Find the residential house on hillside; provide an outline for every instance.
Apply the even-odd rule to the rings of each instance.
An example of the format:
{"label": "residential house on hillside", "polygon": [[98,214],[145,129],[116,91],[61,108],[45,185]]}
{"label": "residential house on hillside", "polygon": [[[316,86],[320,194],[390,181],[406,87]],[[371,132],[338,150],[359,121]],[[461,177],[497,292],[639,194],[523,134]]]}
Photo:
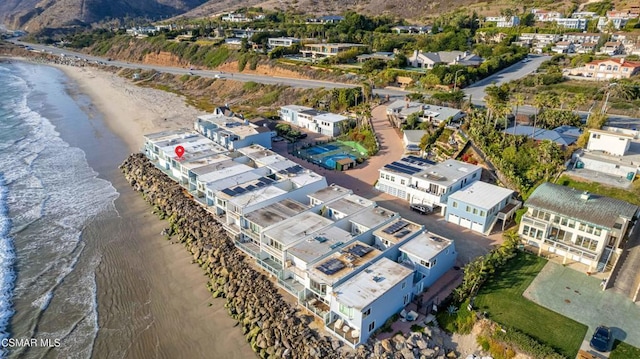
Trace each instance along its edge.
{"label": "residential house on hillside", "polygon": [[369,54],[365,54],[359,55],[356,57],[357,61],[361,63],[371,59],[377,59],[385,61],[385,62],[394,60],[395,58],[395,53],[393,52],[376,52]]}
{"label": "residential house on hillside", "polygon": [[283,47],[290,47],[296,44],[300,43],[300,39],[293,37],[279,37],[275,38],[268,38],[268,48]]}
{"label": "residential house on hillside", "polygon": [[602,35],[598,33],[575,32],[566,33],[562,36],[562,40],[571,42],[575,44],[592,43],[598,43]]}
{"label": "residential house on hillside", "polygon": [[575,12],[571,14],[571,18],[582,19],[589,19],[593,18],[597,16],[597,13],[593,12],[586,11],[582,11],[580,12]]}
{"label": "residential house on hillside", "polygon": [[450,195],[447,201],[447,205],[445,219],[450,222],[483,234],[489,234],[498,220],[502,220],[502,230],[518,209],[522,204],[514,198],[514,191],[484,182],[476,181],[470,185]]}
{"label": "residential house on hillside", "polygon": [[534,15],[535,20],[543,22],[554,21],[557,19],[562,17],[562,14],[556,11],[549,11],[541,9],[532,9],[531,11]]}
{"label": "residential house on hillside", "polygon": [[629,20],[633,19],[638,18],[638,14],[628,11],[608,11],[605,17],[600,17],[598,22],[597,27],[599,31],[604,31],[611,27],[616,30],[619,30],[625,27]]}
{"label": "residential house on hillside", "polygon": [[557,18],[552,21],[555,21],[558,25],[569,29],[586,30],[588,22],[588,20],[587,19],[579,18]]}
{"label": "residential house on hillside", "polygon": [[399,34],[403,33],[410,34],[426,34],[431,33],[432,29],[432,26],[424,25],[410,25],[408,26],[395,26],[391,28],[391,31],[393,31]]}
{"label": "residential house on hillside", "polygon": [[638,207],[620,200],[576,190],[572,188],[551,183],[544,183],[535,189],[525,203],[527,211],[522,217],[518,233],[526,244],[538,249],[538,254],[551,253],[562,257],[565,264],[570,261],[585,264],[588,268],[588,272],[603,271],[614,264],[624,248],[625,238],[634,218],[638,211]]}
{"label": "residential house on hillside", "polygon": [[570,75],[581,76],[593,79],[600,79],[604,80],[613,79],[628,78],[640,72],[640,61],[628,61],[623,58],[613,58],[609,59],[592,61],[581,67],[569,70]]}
{"label": "residential house on hillside", "polygon": [[334,24],[340,22],[344,20],[344,17],[339,15],[325,15],[315,18],[309,18],[305,21],[309,24]]}
{"label": "residential house on hillside", "polygon": [[405,147],[405,152],[414,152],[419,154],[422,150],[421,151],[420,145],[421,141],[424,136],[429,134],[429,131],[425,130],[403,130],[403,143]]}
{"label": "residential house on hillside", "polygon": [[640,132],[636,130],[614,128],[606,126],[603,130],[589,129],[589,141],[585,150],[579,150],[573,155],[574,161],[574,168],[579,169],[585,169],[602,173],[608,176],[626,179],[628,184],[635,179],[636,175],[640,172]]}
{"label": "residential house on hillside", "polygon": [[487,17],[485,18],[485,22],[494,22],[496,23],[496,27],[500,28],[507,27],[512,27],[517,26],[520,24],[520,20],[518,16],[501,16],[497,17]]}
{"label": "residential house on hillside", "polygon": [[559,54],[570,54],[575,52],[575,47],[573,43],[568,41],[560,41],[556,43],[554,47],[552,47],[552,51]]}
{"label": "residential house on hillside", "polygon": [[483,58],[470,52],[454,51],[428,52],[423,52],[420,50],[415,50],[411,56],[406,59],[409,66],[428,69],[432,69],[436,65],[452,65],[475,66],[479,66],[484,60]]}
{"label": "residential house on hillside", "polygon": [[357,49],[361,50],[365,50],[369,46],[363,44],[343,43],[319,43],[317,44],[305,44],[300,51],[303,57],[309,57],[315,59],[320,59],[328,57],[336,56],[340,53],[351,50]]}
{"label": "residential house on hillside", "polygon": [[542,49],[557,42],[561,39],[561,36],[557,34],[528,33],[523,33],[518,37],[518,41],[513,43],[514,44],[531,48],[532,52],[542,52]]}
{"label": "residential house on hillside", "polygon": [[618,54],[623,54],[625,49],[624,45],[620,42],[613,42],[609,41],[611,42],[606,42],[600,49],[597,53],[600,54],[604,54],[609,56],[620,55]]}
{"label": "residential house on hillside", "polygon": [[221,17],[221,20],[227,22],[248,22],[253,20],[249,18],[244,14],[240,13],[227,13]]}

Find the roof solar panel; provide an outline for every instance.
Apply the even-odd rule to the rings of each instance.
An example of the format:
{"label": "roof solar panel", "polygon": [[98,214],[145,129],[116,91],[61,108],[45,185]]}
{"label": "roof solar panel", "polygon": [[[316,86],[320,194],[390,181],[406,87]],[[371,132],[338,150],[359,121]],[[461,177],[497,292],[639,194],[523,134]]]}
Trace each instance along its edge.
{"label": "roof solar panel", "polygon": [[356,246],[351,247],[348,251],[350,253],[356,256],[361,257],[372,251],[372,248],[363,246],[359,244],[354,245]]}
{"label": "roof solar panel", "polygon": [[266,185],[264,182],[257,182],[256,185],[258,187],[262,187]]}
{"label": "roof solar panel", "polygon": [[315,268],[319,270],[323,273],[329,275],[335,274],[336,273],[342,269],[345,268],[345,264],[341,261],[335,258],[333,258],[328,260]]}
{"label": "roof solar panel", "polygon": [[250,191],[256,188],[256,187],[252,185],[248,185],[247,187],[246,185],[246,190]]}
{"label": "roof solar panel", "polygon": [[238,194],[241,194],[247,191],[244,188],[240,187],[236,187],[235,189],[234,187],[234,191]]}
{"label": "roof solar panel", "polygon": [[222,192],[230,196],[234,196],[237,194],[234,191],[228,188],[224,189],[223,188]]}

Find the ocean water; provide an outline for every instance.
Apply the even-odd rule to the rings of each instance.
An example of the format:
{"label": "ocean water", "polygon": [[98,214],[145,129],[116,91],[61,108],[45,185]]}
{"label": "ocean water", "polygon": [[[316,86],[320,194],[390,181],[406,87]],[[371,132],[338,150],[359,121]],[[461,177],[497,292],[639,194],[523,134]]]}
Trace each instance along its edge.
{"label": "ocean water", "polygon": [[[103,155],[102,151],[84,151],[79,148],[91,149],[91,136],[82,135],[91,129],[91,113],[90,103],[77,96],[73,97],[63,74],[57,69],[25,63],[0,63],[0,192],[0,339],[13,338],[14,342],[3,341],[0,357],[33,358],[49,357],[70,358],[91,358],[98,329],[98,320],[96,270],[102,259],[99,251],[83,237],[83,230],[96,219],[118,217],[114,202],[119,195],[110,182],[100,177],[89,164],[90,158]],[[105,166],[112,166],[118,159],[105,162]],[[24,340],[30,340],[30,345],[25,345]]]}

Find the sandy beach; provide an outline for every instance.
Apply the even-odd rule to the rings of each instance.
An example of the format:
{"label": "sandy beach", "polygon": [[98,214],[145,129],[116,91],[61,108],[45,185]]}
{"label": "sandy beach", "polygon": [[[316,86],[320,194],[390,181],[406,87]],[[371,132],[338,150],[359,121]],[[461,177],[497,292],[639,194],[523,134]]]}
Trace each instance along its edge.
{"label": "sandy beach", "polygon": [[55,65],[78,84],[80,90],[91,98],[98,111],[104,115],[104,120],[112,131],[126,142],[132,152],[138,152],[143,144],[143,135],[168,129],[187,128],[193,128],[194,118],[204,113],[185,104],[184,99],[177,95],[163,91],[134,85],[132,81],[112,73],[89,67],[75,67],[60,65]]}
{"label": "sandy beach", "polygon": [[[121,196],[115,201],[120,218],[98,222],[87,228],[83,236],[101,239],[108,233],[109,241],[98,241],[98,251],[104,254],[96,275],[98,286],[99,330],[94,349],[93,357],[134,358],[150,357],[163,358],[214,358],[235,359],[255,357],[240,330],[226,312],[223,299],[213,299],[206,288],[207,278],[197,265],[192,264],[192,258],[182,245],[169,243],[160,233],[168,224],[158,219],[149,206],[128,184],[118,171],[103,174],[115,187]],[[91,103],[102,116],[107,127],[123,141],[131,152],[138,152],[143,144],[143,135],[168,129],[192,128],[194,119],[202,112],[186,105],[182,97],[159,90],[135,86],[131,81],[98,69],[71,67],[58,65],[57,67],[77,84],[77,90],[91,98]]]}

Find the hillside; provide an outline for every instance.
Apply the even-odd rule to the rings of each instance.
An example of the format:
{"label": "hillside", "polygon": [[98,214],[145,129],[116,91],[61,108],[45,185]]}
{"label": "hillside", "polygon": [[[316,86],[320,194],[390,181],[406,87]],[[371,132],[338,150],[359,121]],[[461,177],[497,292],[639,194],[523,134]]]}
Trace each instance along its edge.
{"label": "hillside", "polygon": [[2,0],[0,4],[0,21],[10,28],[20,28],[32,32],[47,28],[51,29],[79,26],[85,26],[108,19],[144,17],[154,19],[171,16],[183,13],[200,5],[207,0],[68,0]]}

